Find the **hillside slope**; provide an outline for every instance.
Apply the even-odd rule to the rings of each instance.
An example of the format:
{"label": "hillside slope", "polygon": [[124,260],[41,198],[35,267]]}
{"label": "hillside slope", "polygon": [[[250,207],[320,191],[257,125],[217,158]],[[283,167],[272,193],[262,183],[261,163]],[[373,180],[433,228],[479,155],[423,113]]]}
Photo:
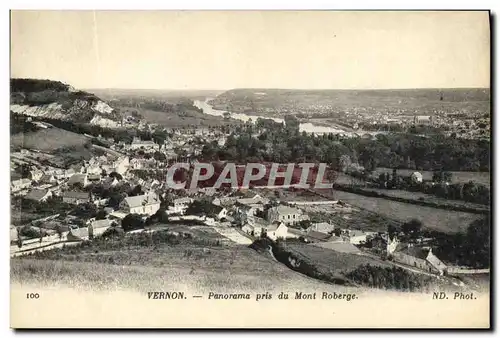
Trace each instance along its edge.
{"label": "hillside slope", "polygon": [[55,119],[70,121],[77,123],[88,123],[110,128],[116,128],[120,126],[121,117],[119,113],[98,97],[93,94],[77,90],[67,84],[58,81],[31,79],[23,79],[15,78],[10,80],[10,86],[11,90],[10,99],[10,110],[15,113],[35,117]]}

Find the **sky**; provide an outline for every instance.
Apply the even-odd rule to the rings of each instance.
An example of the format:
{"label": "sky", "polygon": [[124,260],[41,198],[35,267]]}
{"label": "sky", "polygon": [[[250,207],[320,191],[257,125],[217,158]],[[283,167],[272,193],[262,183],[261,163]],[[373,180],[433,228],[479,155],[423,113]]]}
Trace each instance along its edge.
{"label": "sky", "polygon": [[195,89],[270,88],[327,89],[462,88],[490,87],[490,40],[488,12],[345,12],[323,11],[200,11],[196,12],[180,11],[11,11],[11,77],[40,78],[62,81],[78,88]]}

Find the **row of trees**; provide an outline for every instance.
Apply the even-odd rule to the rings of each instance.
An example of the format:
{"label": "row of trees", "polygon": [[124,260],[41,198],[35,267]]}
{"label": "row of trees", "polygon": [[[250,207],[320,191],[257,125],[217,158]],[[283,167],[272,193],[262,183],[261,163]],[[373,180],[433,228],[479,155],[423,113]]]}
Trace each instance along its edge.
{"label": "row of trees", "polygon": [[345,274],[346,277],[358,284],[376,288],[387,289],[393,289],[407,291],[418,291],[427,286],[431,282],[431,277],[422,276],[409,272],[404,269],[397,267],[383,267],[366,264],[367,265],[362,265],[351,271]]}
{"label": "row of trees", "polygon": [[[423,181],[419,182],[415,180],[410,176],[401,176],[397,174],[397,170],[394,168],[392,175],[388,173],[383,173],[379,174],[378,180],[372,179],[373,183],[376,183],[381,189],[394,189],[405,190],[424,193],[447,199],[460,200],[474,203],[490,205],[490,189],[486,186],[473,181],[465,183],[457,183],[449,184],[452,180],[452,175],[449,171],[436,170],[433,174],[432,182]],[[369,179],[365,175],[364,179]]]}
{"label": "row of trees", "polygon": [[[490,163],[490,147],[489,142],[482,140],[465,140],[447,137],[443,135],[435,135],[426,137],[410,134],[395,133],[384,135],[377,135],[375,139],[368,137],[357,137],[351,138],[330,134],[318,136],[313,134],[300,133],[294,125],[284,128],[282,124],[272,121],[259,119],[255,125],[247,124],[236,128],[235,132],[229,137],[223,147],[218,146],[216,142],[210,143],[205,146],[202,153],[204,158],[211,159],[234,160],[243,162],[260,161],[265,161],[287,163],[313,161],[329,163],[336,168],[340,168],[340,160],[343,155],[349,156],[351,162],[360,163],[369,171],[373,171],[378,166],[419,170],[430,170],[441,169],[447,171],[489,171]],[[257,138],[253,137],[256,132],[261,132]]]}

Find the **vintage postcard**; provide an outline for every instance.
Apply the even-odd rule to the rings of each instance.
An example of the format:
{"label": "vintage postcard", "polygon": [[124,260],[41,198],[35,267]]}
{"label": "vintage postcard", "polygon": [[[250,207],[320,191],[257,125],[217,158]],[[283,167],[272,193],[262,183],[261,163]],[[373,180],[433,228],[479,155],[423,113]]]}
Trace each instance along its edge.
{"label": "vintage postcard", "polygon": [[15,10],[10,12],[11,38],[10,117],[10,234],[11,328],[490,328],[491,174],[490,12],[484,11],[53,11]]}

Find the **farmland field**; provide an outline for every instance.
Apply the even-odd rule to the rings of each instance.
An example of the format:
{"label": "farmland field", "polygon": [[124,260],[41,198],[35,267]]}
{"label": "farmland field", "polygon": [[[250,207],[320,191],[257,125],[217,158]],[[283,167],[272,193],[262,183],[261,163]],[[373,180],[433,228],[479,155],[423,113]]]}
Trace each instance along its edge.
{"label": "farmland field", "polygon": [[415,218],[420,220],[425,228],[446,232],[457,232],[464,231],[471,222],[482,217],[481,215],[463,212],[445,210],[429,207],[415,205],[387,200],[382,198],[368,197],[352,193],[337,190],[333,192],[333,197],[352,205],[381,215],[401,222],[405,222]]}
{"label": "farmland field", "polygon": [[89,142],[89,139],[85,136],[57,128],[50,128],[46,129],[41,129],[35,132],[21,133],[11,136],[11,146],[32,149],[47,152],[52,152],[60,149],[74,147],[82,147]]}
{"label": "farmland field", "polygon": [[[466,183],[470,181],[474,181],[485,185],[490,186],[490,172],[472,172],[460,171],[458,172],[452,171],[452,183]],[[409,176],[417,170],[403,169],[398,169],[397,171],[399,175],[405,176]],[[422,175],[424,180],[432,180],[433,175],[432,171],[419,171]],[[381,173],[392,173],[392,169],[388,168],[377,168],[373,174],[377,176]]]}
{"label": "farmland field", "polygon": [[417,192],[402,190],[381,189],[373,188],[367,188],[366,191],[372,191],[392,197],[403,198],[408,200],[412,200],[428,202],[437,203],[441,205],[460,206],[472,208],[479,210],[489,210],[489,207],[485,205],[458,200],[453,200],[442,198],[437,197],[433,195],[427,194],[421,192]]}

